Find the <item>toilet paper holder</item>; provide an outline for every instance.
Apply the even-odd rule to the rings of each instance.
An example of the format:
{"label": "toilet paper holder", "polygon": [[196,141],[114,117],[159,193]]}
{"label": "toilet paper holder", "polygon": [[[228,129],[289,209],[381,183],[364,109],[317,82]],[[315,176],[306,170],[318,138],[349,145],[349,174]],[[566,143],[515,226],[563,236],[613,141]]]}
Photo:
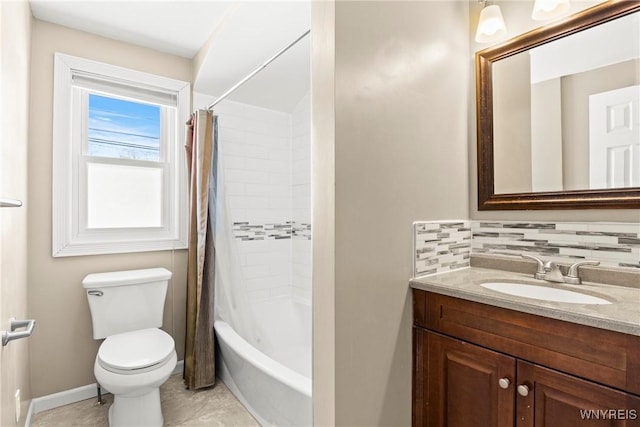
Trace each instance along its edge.
{"label": "toilet paper holder", "polygon": [[[14,318],[10,318],[11,332],[2,331],[2,346],[5,346],[11,341],[31,336],[35,327],[35,319],[21,320],[17,320]],[[21,328],[27,328],[24,330],[15,332],[16,330]]]}

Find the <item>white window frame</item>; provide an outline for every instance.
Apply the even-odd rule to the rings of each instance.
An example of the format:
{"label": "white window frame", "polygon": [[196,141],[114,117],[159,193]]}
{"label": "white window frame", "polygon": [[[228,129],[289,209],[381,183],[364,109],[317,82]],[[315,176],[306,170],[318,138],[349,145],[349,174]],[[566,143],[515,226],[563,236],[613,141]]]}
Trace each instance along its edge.
{"label": "white window frame", "polygon": [[[57,257],[183,249],[187,248],[188,232],[188,197],[186,159],[184,147],[185,131],[179,126],[188,120],[190,112],[190,83],[63,54],[56,52],[54,78],[52,217],[52,256]],[[103,157],[92,157],[85,154],[85,122],[88,113],[81,105],[88,106],[87,102],[78,103],[88,94],[73,84],[73,77],[79,75],[90,75],[92,79],[121,83],[133,88],[148,89],[171,94],[176,100],[175,120],[161,120],[165,125],[161,132],[161,162],[151,162]],[[86,173],[88,162],[140,166],[151,165],[163,170],[162,226],[143,228],[87,228]],[[118,97],[118,93],[105,92],[106,96]],[[161,110],[161,115],[167,115],[166,110]]]}

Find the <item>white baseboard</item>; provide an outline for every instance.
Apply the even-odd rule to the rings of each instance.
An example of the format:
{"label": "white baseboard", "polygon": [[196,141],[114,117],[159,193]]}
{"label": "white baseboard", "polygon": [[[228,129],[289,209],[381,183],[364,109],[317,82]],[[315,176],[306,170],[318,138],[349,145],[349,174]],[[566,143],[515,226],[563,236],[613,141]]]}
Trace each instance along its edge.
{"label": "white baseboard", "polygon": [[[75,403],[80,401],[97,397],[97,384],[93,383],[88,385],[36,398],[32,399],[26,416],[25,427],[30,427],[32,416],[40,412],[70,404]],[[184,365],[184,361],[180,359],[177,363],[171,375],[182,374]],[[103,388],[103,394],[108,394]]]}
{"label": "white baseboard", "polygon": [[172,373],[172,375],[181,374],[183,373],[184,365],[184,360],[179,360],[176,365]]}
{"label": "white baseboard", "polygon": [[97,396],[97,387],[96,383],[48,395],[33,399],[31,404],[34,414],[47,410],[88,399],[92,398]]}

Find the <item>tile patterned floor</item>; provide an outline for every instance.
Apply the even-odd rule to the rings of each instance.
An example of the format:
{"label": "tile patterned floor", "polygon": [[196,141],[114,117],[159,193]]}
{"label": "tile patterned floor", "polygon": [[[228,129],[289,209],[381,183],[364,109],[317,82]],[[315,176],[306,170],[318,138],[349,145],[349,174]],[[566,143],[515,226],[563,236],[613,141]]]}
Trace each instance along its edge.
{"label": "tile patterned floor", "polygon": [[[166,427],[260,427],[257,422],[219,379],[214,388],[200,391],[189,391],[184,388],[181,375],[173,375],[160,389],[164,418]],[[114,399],[110,394],[105,397],[106,404],[99,406],[94,398],[35,414],[32,419],[31,427],[108,427],[107,415],[108,409]]]}

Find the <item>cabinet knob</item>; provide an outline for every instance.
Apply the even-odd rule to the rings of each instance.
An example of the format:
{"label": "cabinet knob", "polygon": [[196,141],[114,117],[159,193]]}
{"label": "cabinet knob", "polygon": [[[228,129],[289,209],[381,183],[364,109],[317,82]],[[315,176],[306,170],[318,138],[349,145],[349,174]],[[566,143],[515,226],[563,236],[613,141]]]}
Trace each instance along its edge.
{"label": "cabinet knob", "polygon": [[529,387],[526,385],[522,384],[517,387],[517,391],[519,395],[524,397],[528,396],[529,392]]}
{"label": "cabinet knob", "polygon": [[508,388],[510,384],[510,380],[506,377],[499,379],[498,383],[500,388],[502,389],[506,389]]}

